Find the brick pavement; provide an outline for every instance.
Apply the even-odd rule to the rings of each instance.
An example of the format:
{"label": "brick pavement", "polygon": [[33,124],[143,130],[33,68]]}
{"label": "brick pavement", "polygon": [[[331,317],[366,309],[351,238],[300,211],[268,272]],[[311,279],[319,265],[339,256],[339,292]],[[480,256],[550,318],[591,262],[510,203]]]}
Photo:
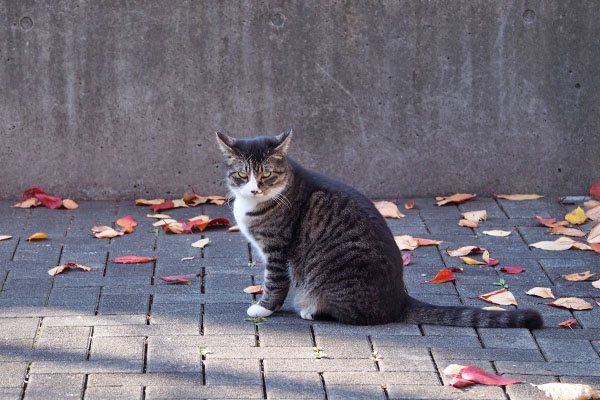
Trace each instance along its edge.
{"label": "brick pavement", "polygon": [[[78,210],[12,209],[9,202],[0,202],[0,234],[14,235],[13,239],[0,242],[0,399],[76,398],[89,399],[241,398],[414,399],[543,399],[542,395],[526,383],[501,388],[478,385],[462,390],[448,387],[440,371],[451,363],[478,366],[492,372],[538,384],[555,381],[587,383],[600,388],[600,309],[576,312],[545,306],[546,301],[524,294],[531,286],[550,286],[557,296],[584,296],[594,290],[589,282],[566,282],[560,274],[589,270],[600,273],[600,257],[594,253],[574,250],[555,252],[531,249],[526,245],[542,239],[553,240],[535,221],[534,215],[559,218],[575,207],[546,200],[514,202],[484,198],[458,206],[435,207],[433,199],[418,199],[406,218],[388,221],[393,233],[443,240],[443,245],[414,249],[414,257],[405,274],[411,295],[438,304],[488,305],[475,296],[498,288],[492,283],[503,277],[521,305],[538,309],[544,316],[548,327],[534,332],[523,329],[480,329],[396,324],[360,327],[299,319],[289,306],[259,325],[246,321],[245,311],[252,299],[242,288],[261,281],[262,265],[251,266],[252,254],[240,233],[230,233],[221,227],[203,232],[212,242],[204,251],[189,245],[201,235],[167,235],[151,227],[146,207],[133,207],[130,202],[83,202]],[[420,285],[442,268],[462,264],[443,250],[465,245],[485,246],[504,265],[525,267],[526,273],[508,276],[491,267],[465,266],[454,283]],[[95,224],[108,225],[129,214],[141,223],[132,234],[110,240],[92,238],[90,228]],[[166,211],[178,220],[202,214],[232,218],[229,207],[208,206]],[[456,226],[461,212],[486,208],[490,218],[480,228],[472,229]],[[70,271],[52,278],[46,270],[69,260],[98,268],[91,272]],[[155,263],[122,266],[109,260],[123,255],[157,256]],[[169,285],[157,279],[163,275],[200,274],[190,285]],[[519,229],[506,239],[482,235],[482,229]],[[24,239],[38,230],[49,234],[46,241],[30,243]],[[556,326],[558,322],[575,317],[578,323],[574,331]],[[320,347],[327,357],[316,359],[314,346]]]}

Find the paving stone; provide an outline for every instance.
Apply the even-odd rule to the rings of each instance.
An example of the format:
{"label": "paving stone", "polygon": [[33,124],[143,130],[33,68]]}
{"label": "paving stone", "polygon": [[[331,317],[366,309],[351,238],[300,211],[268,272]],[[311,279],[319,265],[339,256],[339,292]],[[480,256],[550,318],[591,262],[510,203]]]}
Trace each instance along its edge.
{"label": "paving stone", "polygon": [[31,374],[29,378],[29,382],[26,390],[24,399],[49,399],[81,398],[83,393],[84,379],[84,374],[73,374],[65,372],[60,373],[44,374]]}
{"label": "paving stone", "polygon": [[528,383],[539,384],[543,384],[557,381],[554,377],[548,376],[525,375],[511,374],[504,374],[503,376],[510,379],[514,379],[523,381],[523,384],[514,384],[505,386],[507,394],[508,394],[511,400],[522,400],[539,399],[544,398],[541,391]]}
{"label": "paving stone", "polygon": [[431,325],[426,324],[422,325],[423,331],[426,336],[443,336],[447,337],[452,336],[469,336],[476,337],[477,333],[474,328],[466,327],[457,327],[437,325]]}
{"label": "paving stone", "polygon": [[312,399],[317,398],[321,399],[324,398],[324,392],[321,383],[321,378],[317,373],[311,372],[288,372],[286,373],[276,372],[265,373],[265,384],[268,398],[277,398],[281,399],[288,398],[305,398]]}
{"label": "paving stone", "polygon": [[334,384],[332,385],[327,385],[327,398],[331,400],[338,399],[342,400],[347,399],[356,399],[363,400],[379,399],[383,400],[386,399],[383,389],[381,385],[340,385]]}
{"label": "paving stone", "polygon": [[408,384],[435,385],[439,385],[440,381],[436,372],[414,372],[410,371],[398,372],[367,372],[324,372],[323,376],[327,386],[328,394],[332,385],[368,385],[379,384],[379,388],[382,385],[397,384],[401,385]]}
{"label": "paving stone", "polygon": [[140,337],[149,336],[180,335],[192,335],[199,334],[200,330],[199,324],[173,325],[151,325],[139,324],[137,325],[104,325],[96,326],[94,332],[94,337],[108,337],[115,336],[119,337],[128,336],[136,336]]}
{"label": "paving stone", "polygon": [[155,373],[151,372],[143,373],[95,373],[89,374],[87,383],[88,389],[91,387],[106,387],[117,386],[128,387],[126,386],[140,387],[152,385],[155,386],[173,386],[185,384],[188,385],[202,385],[203,381],[202,374],[197,372],[169,373]]}
{"label": "paving stone", "polygon": [[118,337],[113,336],[109,337],[93,337],[91,345],[91,350],[89,360],[95,361],[98,360],[112,360],[116,359],[123,360],[138,360],[143,361],[144,345],[145,340],[144,337]]}
{"label": "paving stone", "polygon": [[587,362],[594,363],[600,363],[600,358],[591,345],[589,341],[585,340],[573,340],[551,339],[545,339],[541,338],[537,340],[547,360],[551,362],[555,361],[560,362],[579,362],[583,363]]}
{"label": "paving stone", "polygon": [[458,346],[461,347],[472,347],[479,348],[482,346],[476,337],[461,336],[453,337],[450,341],[447,337],[430,336],[395,336],[373,335],[372,338],[374,344],[377,349],[381,349],[387,347],[412,347],[414,346],[436,348],[445,348]]}
{"label": "paving stone", "polygon": [[0,387],[0,399],[5,400],[21,400],[22,389],[20,388],[6,388]]}
{"label": "paving stone", "polygon": [[247,399],[257,398],[262,399],[263,397],[262,385],[249,385],[219,386],[173,386],[148,386],[146,389],[146,399],[152,400],[161,399],[196,399],[200,398],[223,399],[236,399],[240,398]]}
{"label": "paving stone", "polygon": [[37,345],[37,349],[53,349],[57,348],[82,349],[87,349],[88,347],[91,330],[89,327],[43,327],[40,331],[40,336]]}
{"label": "paving stone", "polygon": [[451,360],[455,359],[476,360],[503,361],[545,361],[539,350],[535,349],[521,349],[499,348],[492,349],[464,348],[439,348],[437,349],[432,349],[432,354],[436,360]]}
{"label": "paving stone", "polygon": [[536,343],[530,332],[526,329],[504,329],[500,330],[492,328],[480,328],[479,333],[483,343],[486,348],[497,348],[520,349],[531,349],[535,350],[538,348]]}
{"label": "paving stone", "polygon": [[106,399],[117,400],[121,399],[125,400],[134,399],[142,399],[143,388],[140,386],[137,387],[129,386],[127,387],[88,387],[85,392],[84,400]]}
{"label": "paving stone", "polygon": [[204,361],[205,367],[206,385],[245,385],[249,384],[254,385],[262,385],[262,378],[259,361],[252,359],[240,359],[236,360],[226,359],[214,359],[209,353]]}
{"label": "paving stone", "polygon": [[107,295],[103,294],[101,297],[98,309],[98,314],[126,314],[145,313],[148,308],[148,296],[144,295]]}
{"label": "paving stone", "polygon": [[500,374],[520,374],[527,375],[576,376],[600,376],[600,363],[583,363],[561,362],[527,362],[505,361],[498,361],[494,363]]}
{"label": "paving stone", "polygon": [[40,374],[71,373],[81,373],[85,374],[100,373],[131,373],[142,372],[143,361],[113,360],[103,360],[99,361],[72,361],[67,363],[58,361],[36,361],[31,364],[30,373]]}
{"label": "paving stone", "polygon": [[500,399],[504,400],[505,396],[503,390],[499,387],[493,386],[475,385],[463,390],[458,390],[449,386],[434,386],[412,385],[390,385],[386,388],[389,394],[389,398],[394,400],[415,399],[458,400],[482,399],[491,400]]}
{"label": "paving stone", "polygon": [[417,347],[395,348],[387,348],[377,348],[378,362],[381,370],[388,372],[404,371],[415,372],[435,372],[435,366],[427,348]]}
{"label": "paving stone", "polygon": [[0,318],[0,345],[2,340],[13,339],[31,339],[35,338],[40,318]]}
{"label": "paving stone", "polygon": [[43,327],[56,326],[104,326],[127,325],[139,325],[146,324],[146,315],[145,314],[129,315],[110,315],[80,316],[52,317],[47,317],[43,319]]}
{"label": "paving stone", "polygon": [[292,364],[289,360],[281,359],[264,359],[264,367],[265,371],[282,372],[307,372],[312,371],[316,372],[335,371],[339,371],[343,372],[350,371],[377,371],[374,362],[369,359],[316,359],[295,359]]}
{"label": "paving stone", "polygon": [[285,325],[280,324],[276,325],[266,323],[259,326],[260,338],[260,343],[262,347],[271,347],[292,346],[309,347],[313,346],[310,328],[308,326],[291,324]]}
{"label": "paving stone", "polygon": [[27,362],[0,362],[0,387],[22,387],[24,381],[27,368]]}

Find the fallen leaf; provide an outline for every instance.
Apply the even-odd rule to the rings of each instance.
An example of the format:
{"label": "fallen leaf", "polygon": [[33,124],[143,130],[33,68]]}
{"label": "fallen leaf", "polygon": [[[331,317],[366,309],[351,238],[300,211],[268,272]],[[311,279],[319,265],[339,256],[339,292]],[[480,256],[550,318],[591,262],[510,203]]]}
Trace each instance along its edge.
{"label": "fallen leaf", "polygon": [[600,307],[600,301],[594,297],[590,294],[587,295]]}
{"label": "fallen leaf", "polygon": [[193,222],[194,221],[203,221],[205,222],[210,220],[210,217],[207,215],[200,215],[189,219],[189,221]]}
{"label": "fallen leaf", "polygon": [[168,283],[175,284],[185,284],[189,285],[192,283],[190,279],[187,278],[194,277],[196,276],[193,274],[188,274],[190,275],[178,276],[170,276],[160,277],[160,280],[162,280]]}
{"label": "fallen leaf", "polygon": [[593,309],[593,306],[586,301],[582,299],[574,297],[568,297],[564,298],[560,298],[551,303],[546,304],[555,307],[577,310],[586,310]]}
{"label": "fallen leaf", "polygon": [[9,235],[0,235],[0,241],[7,240],[11,239],[13,237]]}
{"label": "fallen leaf", "polygon": [[555,299],[555,297],[552,292],[550,288],[539,287],[535,287],[526,292],[526,294],[533,296],[535,296],[548,299]]}
{"label": "fallen leaf", "polygon": [[183,199],[174,199],[176,200],[172,200],[173,204],[173,208],[180,208],[182,207],[187,208],[188,206]]}
{"label": "fallen leaf", "polygon": [[488,231],[483,231],[483,235],[484,234],[497,237],[505,237],[511,235],[513,231],[497,230],[486,230]]}
{"label": "fallen leaf", "polygon": [[534,200],[539,199],[544,197],[544,196],[536,194],[498,194],[494,196],[502,199],[517,201],[530,200]]}
{"label": "fallen leaf", "polygon": [[178,223],[178,221],[174,219],[170,218],[163,218],[165,219],[160,219],[160,220],[153,223],[152,225],[156,227],[168,225],[174,223]]}
{"label": "fallen leaf", "polygon": [[153,199],[149,200],[141,198],[135,200],[135,205],[158,205],[162,204],[167,200],[163,199]]}
{"label": "fallen leaf", "polygon": [[164,228],[165,232],[170,232],[176,234],[181,234],[185,232],[186,230],[185,226],[185,222],[181,221],[176,221],[172,222],[169,222],[165,224],[164,223]]}
{"label": "fallen leaf", "polygon": [[443,269],[438,272],[438,274],[431,280],[426,282],[435,283],[442,283],[455,280],[457,278],[456,277],[450,269]]}
{"label": "fallen leaf", "polygon": [[600,180],[599,180],[592,186],[590,190],[590,194],[597,200],[600,200]]}
{"label": "fallen leaf", "polygon": [[404,207],[406,208],[404,209],[410,210],[408,209],[413,209],[415,205],[415,203],[414,199],[410,199],[409,202],[410,203],[405,203]]}
{"label": "fallen leaf", "polygon": [[449,385],[454,387],[457,388],[461,388],[475,384],[476,383],[459,377],[453,377],[449,383]]}
{"label": "fallen leaf", "polygon": [[405,267],[409,265],[411,260],[413,256],[413,254],[411,253],[407,253],[402,255],[403,262],[403,266]]}
{"label": "fallen leaf", "polygon": [[441,196],[436,197],[437,203],[435,203],[439,206],[441,206],[450,203],[463,203],[476,197],[476,194],[457,193],[455,194],[447,197]]}
{"label": "fallen leaf", "polygon": [[600,243],[600,221],[593,226],[588,235],[587,239],[588,243]]}
{"label": "fallen leaf", "polygon": [[172,218],[168,215],[164,214],[147,214],[146,217],[148,218],[165,219],[169,219]]}
{"label": "fallen leaf", "polygon": [[460,226],[471,228],[478,228],[479,226],[478,222],[470,221],[465,219],[461,219],[458,223],[459,227]]}
{"label": "fallen leaf", "polygon": [[262,294],[263,292],[262,286],[260,285],[251,285],[253,286],[249,286],[243,289],[244,292],[250,294]]}
{"label": "fallen leaf", "polygon": [[439,240],[435,240],[420,238],[414,238],[417,242],[419,246],[425,246],[438,245],[444,242]]}
{"label": "fallen leaf", "polygon": [[48,270],[48,274],[52,276],[54,276],[61,273],[66,270],[73,269],[80,269],[84,271],[92,271],[97,269],[95,268],[72,262],[67,262],[67,263],[57,266]]}
{"label": "fallen leaf", "polygon": [[202,204],[210,203],[218,205],[223,205],[226,201],[226,197],[216,195],[210,196],[202,196],[195,193],[192,194],[184,193],[183,200],[187,205],[195,207],[196,206]]}
{"label": "fallen leaf", "polygon": [[451,377],[457,376],[459,375],[461,370],[467,366],[465,366],[457,364],[450,364],[442,371],[444,375]]}
{"label": "fallen leaf", "polygon": [[143,263],[155,261],[157,260],[157,257],[133,256],[125,256],[121,257],[115,258],[111,260],[112,262],[124,264]]}
{"label": "fallen leaf", "polygon": [[489,266],[494,266],[498,264],[499,262],[497,259],[491,258],[488,250],[486,248],[483,253],[482,258]]}
{"label": "fallen leaf", "polygon": [[506,309],[496,306],[489,306],[485,307],[483,307],[481,308],[485,310],[500,311],[506,311]]}
{"label": "fallen leaf", "polygon": [[487,265],[487,262],[480,261],[472,258],[464,256],[459,258],[464,262],[469,265]]}
{"label": "fallen leaf", "polygon": [[116,221],[116,224],[122,227],[128,228],[130,227],[132,228],[138,225],[137,221],[135,221],[131,216],[128,216],[121,218]]}
{"label": "fallen leaf", "polygon": [[558,227],[554,227],[550,230],[549,234],[558,235],[565,235],[569,236],[582,237],[586,235],[586,233],[578,229],[574,228],[570,228],[563,226],[556,226]]}
{"label": "fallen leaf", "polygon": [[534,247],[540,249],[552,251],[562,251],[570,249],[575,243],[574,240],[567,237],[562,237],[554,241],[542,241],[531,244],[528,246]]}
{"label": "fallen leaf", "polygon": [[481,369],[473,366],[468,366],[460,370],[460,377],[473,382],[482,384],[487,385],[502,386],[523,382],[520,380],[516,380],[488,373]]}
{"label": "fallen leaf", "polygon": [[42,240],[47,238],[47,234],[40,232],[36,232],[38,233],[35,233],[26,239],[26,240],[31,242],[33,240]]}
{"label": "fallen leaf", "polygon": [[593,248],[585,243],[579,242],[575,242],[574,244],[573,242],[572,248],[580,250],[593,250]]}
{"label": "fallen leaf", "polygon": [[590,244],[590,246],[595,252],[600,253],[600,243],[594,243]]}
{"label": "fallen leaf", "polygon": [[501,289],[478,296],[478,298],[493,304],[504,305],[518,305],[518,304],[512,293],[506,288]]}
{"label": "fallen leaf", "polygon": [[449,250],[451,251],[446,250],[448,255],[455,257],[465,256],[468,255],[473,252],[481,252],[485,250],[485,249],[475,246],[464,246],[454,250]]}
{"label": "fallen leaf", "polygon": [[400,250],[408,250],[412,251],[418,247],[418,242],[416,239],[409,235],[403,235],[399,236],[394,236],[395,241]]}
{"label": "fallen leaf", "polygon": [[37,193],[34,197],[41,201],[42,204],[48,208],[55,209],[56,209],[62,206],[63,202],[60,198],[43,193]]}
{"label": "fallen leaf", "polygon": [[[150,207],[154,212],[158,212],[159,210],[163,210],[170,209],[175,207],[174,202],[171,200],[166,200],[163,202],[158,204],[154,204],[150,205]],[[137,205],[137,200],[136,203]]]}
{"label": "fallen leaf", "polygon": [[179,261],[185,261],[192,260],[196,257],[184,257]]}
{"label": "fallen leaf", "polygon": [[192,247],[205,248],[206,245],[210,243],[210,239],[208,238],[204,238],[192,243]]}
{"label": "fallen leaf", "polygon": [[522,272],[526,271],[526,269],[517,267],[502,267],[501,266],[500,271],[505,272],[509,274],[518,274]]}
{"label": "fallen leaf", "polygon": [[397,219],[405,217],[406,215],[400,212],[397,206],[393,202],[387,201],[378,201],[373,203],[384,218],[393,218]]}
{"label": "fallen leaf", "polygon": [[572,331],[572,325],[576,323],[576,319],[570,319],[559,323],[558,325],[563,327],[567,327],[571,329]]}
{"label": "fallen leaf", "polygon": [[218,218],[213,218],[207,221],[202,219],[197,220],[188,222],[185,223],[185,232],[191,232],[194,227],[198,229],[201,232],[207,228],[211,226],[222,225],[230,225],[230,221],[226,218],[222,217],[216,217]]}
{"label": "fallen leaf", "polygon": [[596,391],[591,386],[583,384],[563,383],[549,383],[540,385],[530,384],[535,387],[536,387],[543,392],[545,396],[553,400],[582,400],[599,399],[600,397]]}
{"label": "fallen leaf", "polygon": [[95,231],[95,237],[98,238],[113,238],[119,236],[123,236],[125,232],[119,232],[112,228],[113,227],[105,226],[95,226],[91,228],[94,233]]}
{"label": "fallen leaf", "polygon": [[461,267],[456,266],[449,269],[453,272],[461,272],[465,270]]}
{"label": "fallen leaf", "polygon": [[13,206],[13,207],[20,208],[27,208],[36,207],[42,204],[37,198],[33,197],[26,199],[14,205]]}
{"label": "fallen leaf", "polygon": [[586,222],[588,218],[587,217],[584,210],[580,207],[577,207],[576,209],[572,211],[565,215],[565,219],[572,224],[577,225],[578,225],[582,224]]}
{"label": "fallen leaf", "polygon": [[562,221],[556,222],[556,218],[543,218],[540,216],[536,216],[536,219],[543,225],[552,228],[559,226],[564,226],[568,225],[568,221]]}
{"label": "fallen leaf", "polygon": [[465,212],[461,214],[466,220],[474,222],[484,221],[487,220],[487,211],[485,210],[480,210],[476,211],[473,211]]}
{"label": "fallen leaf", "polygon": [[589,200],[584,202],[584,207],[590,209],[590,208],[594,208],[598,206],[600,206],[600,201],[594,200]]}
{"label": "fallen leaf", "polygon": [[239,232],[240,230],[238,225],[234,225],[228,228],[229,233],[230,232]]}
{"label": "fallen leaf", "polygon": [[74,201],[70,199],[63,199],[62,202],[62,206],[67,209],[71,210],[76,209],[78,208],[78,204]]}
{"label": "fallen leaf", "polygon": [[585,271],[585,272],[562,275],[567,281],[571,281],[576,282],[585,281],[592,277],[594,277],[598,274],[594,273],[591,273],[590,271]]}
{"label": "fallen leaf", "polygon": [[592,282],[592,286],[598,289],[600,289],[600,280],[599,280]]}
{"label": "fallen leaf", "polygon": [[600,205],[596,206],[587,210],[585,214],[590,220],[599,221],[600,221]]}

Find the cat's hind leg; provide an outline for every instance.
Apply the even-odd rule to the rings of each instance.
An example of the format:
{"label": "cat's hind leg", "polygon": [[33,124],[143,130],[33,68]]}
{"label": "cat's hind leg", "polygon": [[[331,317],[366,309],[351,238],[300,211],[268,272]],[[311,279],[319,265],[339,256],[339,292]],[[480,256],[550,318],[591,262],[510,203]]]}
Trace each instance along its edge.
{"label": "cat's hind leg", "polygon": [[298,311],[302,319],[313,320],[320,312],[318,305],[318,299],[306,292],[302,290],[297,290],[295,297],[295,307]]}

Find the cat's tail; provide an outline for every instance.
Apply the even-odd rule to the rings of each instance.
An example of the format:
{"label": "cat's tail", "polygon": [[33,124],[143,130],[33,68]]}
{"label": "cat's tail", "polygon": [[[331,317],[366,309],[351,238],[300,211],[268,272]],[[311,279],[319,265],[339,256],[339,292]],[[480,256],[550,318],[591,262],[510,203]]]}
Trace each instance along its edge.
{"label": "cat's tail", "polygon": [[456,306],[440,306],[428,304],[411,298],[402,312],[402,322],[414,324],[431,324],[468,327],[501,328],[519,328],[538,329],[543,327],[543,320],[540,313],[532,309],[499,311],[491,310],[486,310],[474,307]]}

